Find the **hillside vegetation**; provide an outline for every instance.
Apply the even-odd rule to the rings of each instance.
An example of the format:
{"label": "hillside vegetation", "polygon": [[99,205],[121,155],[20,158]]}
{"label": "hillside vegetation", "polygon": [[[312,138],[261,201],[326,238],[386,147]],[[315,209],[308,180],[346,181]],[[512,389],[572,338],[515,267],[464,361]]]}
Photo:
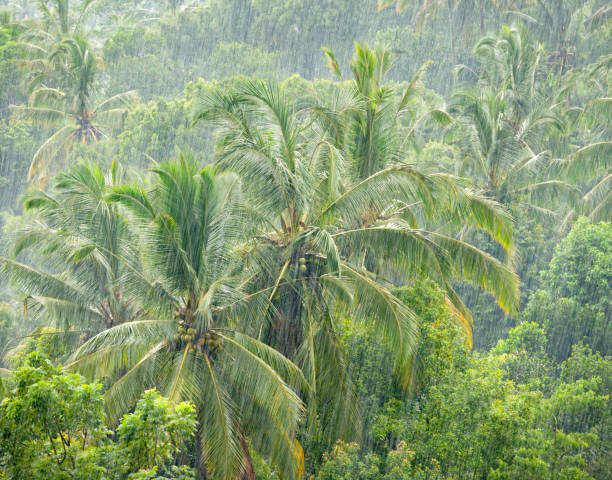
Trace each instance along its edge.
{"label": "hillside vegetation", "polygon": [[608,480],[612,475],[612,5],[604,0],[422,0],[0,0],[0,480]]}

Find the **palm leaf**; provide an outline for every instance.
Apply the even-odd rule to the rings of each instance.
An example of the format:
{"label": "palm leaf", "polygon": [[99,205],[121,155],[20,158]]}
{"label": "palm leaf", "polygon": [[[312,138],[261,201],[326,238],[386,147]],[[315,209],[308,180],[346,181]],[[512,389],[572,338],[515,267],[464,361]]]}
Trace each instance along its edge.
{"label": "palm leaf", "polygon": [[518,277],[511,267],[501,262],[488,254],[465,242],[434,232],[430,232],[431,237],[448,253],[457,269],[458,279],[466,281],[490,293],[495,297],[500,308],[510,315],[517,314],[519,303],[519,281]]}
{"label": "palm leaf", "polygon": [[0,257],[0,268],[5,275],[9,276],[14,281],[25,291],[38,296],[58,299],[83,305],[89,305],[89,300],[88,296],[73,285],[62,279],[25,264],[19,262],[5,257]]}
{"label": "palm leaf", "polygon": [[140,357],[138,361],[107,390],[104,396],[105,402],[105,408],[109,421],[114,424],[119,420],[121,414],[126,412],[135,405],[138,399],[144,391],[155,386],[156,377],[159,373],[156,358],[163,350],[166,345],[166,342],[160,342]]}
{"label": "palm leaf", "polygon": [[601,169],[608,169],[612,167],[612,142],[608,141],[601,141],[603,142],[594,143],[581,148],[565,159],[563,163],[570,177],[576,179],[591,175]]}
{"label": "palm leaf", "polygon": [[208,356],[205,354],[202,369],[203,384],[201,388],[202,396],[200,400],[200,428],[199,433],[202,439],[203,454],[208,472],[216,478],[223,480],[234,480],[241,468],[243,457],[238,441],[238,436],[236,428],[237,422],[237,415],[236,408],[222,382],[218,377]]}
{"label": "palm leaf", "polygon": [[584,195],[584,200],[589,210],[589,217],[594,221],[608,221],[612,215],[612,174],[608,174]]}
{"label": "palm leaf", "polygon": [[15,113],[18,118],[22,118],[30,120],[39,125],[47,127],[53,127],[58,125],[58,123],[64,123],[70,119],[70,114],[60,109],[34,106],[11,106],[11,110]]}
{"label": "palm leaf", "polygon": [[59,156],[61,152],[67,152],[72,146],[75,140],[74,135],[74,125],[66,125],[56,132],[40,146],[34,155],[28,173],[28,180],[37,177],[43,181],[47,180],[43,175],[45,167],[48,167],[49,162]]}
{"label": "palm leaf", "polygon": [[97,105],[94,110],[98,118],[103,113],[114,110],[124,110],[134,105],[134,104],[139,98],[136,89],[111,96]]}
{"label": "palm leaf", "polygon": [[371,278],[367,273],[363,273],[343,262],[341,266],[341,272],[351,284],[354,292],[357,317],[367,319],[374,322],[379,328],[381,339],[389,344],[396,357],[395,371],[401,384],[408,386],[410,382],[411,369],[409,367],[417,348],[418,317],[409,308],[387,289]]}

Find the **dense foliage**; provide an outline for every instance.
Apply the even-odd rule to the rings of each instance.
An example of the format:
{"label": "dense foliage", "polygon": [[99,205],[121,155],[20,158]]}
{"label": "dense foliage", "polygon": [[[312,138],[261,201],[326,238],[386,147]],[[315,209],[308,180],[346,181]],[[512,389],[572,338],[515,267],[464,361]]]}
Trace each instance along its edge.
{"label": "dense foliage", "polygon": [[607,480],[612,473],[612,8],[608,1],[349,0],[0,0],[0,479],[195,480],[312,479],[409,480]]}
{"label": "dense foliage", "polygon": [[549,339],[549,353],[561,360],[566,359],[571,352],[572,345],[584,341],[606,356],[612,354],[612,339],[609,322],[612,309],[610,294],[610,282],[612,278],[612,229],[609,223],[594,225],[584,218],[579,218],[571,231],[559,244],[548,268],[542,272],[541,288],[534,292],[524,313],[525,318],[543,324]]}
{"label": "dense foliage", "polygon": [[171,407],[168,401],[153,390],[146,391],[137,403],[133,412],[122,417],[114,435],[104,424],[102,385],[85,383],[78,375],[65,373],[38,353],[31,353],[10,381],[12,387],[0,407],[1,478],[19,479],[38,478],[69,479],[85,478],[98,479],[116,479],[173,478],[186,480],[194,477],[194,472],[187,468],[172,466],[176,457],[192,440],[196,425],[195,407],[191,404],[183,403]]}

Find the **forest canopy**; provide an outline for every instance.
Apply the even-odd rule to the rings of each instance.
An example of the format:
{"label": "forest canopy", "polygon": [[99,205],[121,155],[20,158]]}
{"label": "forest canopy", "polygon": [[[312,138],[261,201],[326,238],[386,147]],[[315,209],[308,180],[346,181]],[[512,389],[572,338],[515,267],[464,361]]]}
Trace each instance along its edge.
{"label": "forest canopy", "polygon": [[606,1],[348,0],[0,0],[0,480],[274,480],[520,480],[607,480],[612,473],[612,3]]}

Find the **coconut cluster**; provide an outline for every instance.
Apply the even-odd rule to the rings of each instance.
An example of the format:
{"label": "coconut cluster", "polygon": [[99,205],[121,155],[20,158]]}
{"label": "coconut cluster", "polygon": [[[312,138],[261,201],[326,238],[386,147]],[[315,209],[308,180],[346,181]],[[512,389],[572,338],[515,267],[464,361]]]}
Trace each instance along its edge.
{"label": "coconut cluster", "polygon": [[199,332],[195,328],[188,326],[181,322],[174,337],[174,340],[176,348],[181,350],[186,347],[195,353],[205,353],[208,355],[214,354],[220,347],[222,342],[222,338],[217,333],[210,329],[203,332]]}

